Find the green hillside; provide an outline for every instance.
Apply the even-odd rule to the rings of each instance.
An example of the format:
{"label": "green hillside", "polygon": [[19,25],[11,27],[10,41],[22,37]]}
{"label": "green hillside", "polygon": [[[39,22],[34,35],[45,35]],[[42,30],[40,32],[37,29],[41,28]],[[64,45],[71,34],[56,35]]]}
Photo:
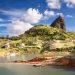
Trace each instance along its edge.
{"label": "green hillside", "polygon": [[[3,38],[1,39],[2,42],[1,41],[0,48],[1,50],[4,49],[4,48],[1,47],[4,45],[4,44],[9,42],[10,45],[10,51],[13,50],[13,49],[17,51],[27,51],[27,52],[34,52],[35,53],[35,52],[40,52],[45,50],[53,50],[53,49],[56,49],[58,51],[60,50],[61,51],[61,48],[63,48],[62,50],[66,50],[67,49],[67,50],[74,50],[70,48],[75,48],[75,41],[74,41],[75,40],[75,32],[67,32],[67,31],[65,31],[65,29],[62,29],[65,28],[66,26],[64,25],[65,23],[64,24],[61,24],[61,22],[59,22],[59,20],[60,18],[58,19],[57,22],[56,21],[54,21],[55,23],[54,23],[55,24],[54,27],[48,25],[37,25],[28,30],[30,29],[24,33],[25,33],[15,37],[14,36],[9,38],[9,37]],[[25,44],[25,47],[24,48],[20,48],[20,45],[23,43],[23,44]],[[61,28],[61,25],[62,25],[63,28]],[[67,46],[68,48],[66,48]],[[67,40],[69,40],[67,41]],[[64,22],[64,21],[63,21]],[[59,23],[58,22],[59,22]],[[52,25],[52,24],[51,24]],[[74,46],[74,47],[73,47]],[[59,49],[60,48],[60,49]]]}
{"label": "green hillside", "polygon": [[59,28],[55,27],[55,28],[45,25],[38,25],[31,28],[31,29],[25,32],[26,33],[19,36],[23,37],[21,36],[25,36],[29,37],[27,36],[32,37],[42,37],[44,38],[42,39],[47,38],[50,40],[51,39],[62,40],[74,38],[75,34],[75,33],[70,32],[66,32]]}

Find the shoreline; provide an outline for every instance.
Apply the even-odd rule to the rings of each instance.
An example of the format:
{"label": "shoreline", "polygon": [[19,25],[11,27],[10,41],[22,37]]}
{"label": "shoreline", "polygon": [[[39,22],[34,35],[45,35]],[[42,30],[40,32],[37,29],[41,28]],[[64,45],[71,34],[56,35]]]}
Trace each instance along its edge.
{"label": "shoreline", "polygon": [[[75,59],[72,59],[71,57],[68,56],[69,54],[68,52],[49,52],[48,53],[46,52],[46,53],[44,53],[45,55],[52,55],[52,57],[36,57],[30,60],[27,60],[27,61],[20,61],[21,60],[9,61],[2,63],[2,64],[5,64],[6,63],[6,64],[26,64],[26,65],[36,65],[36,66],[39,66],[40,65],[40,66],[66,66],[68,67],[71,66],[71,67],[75,67],[75,61],[72,61],[75,60]],[[65,54],[64,56],[61,57],[61,56],[56,56],[56,57],[53,57],[53,55],[57,55],[57,54]],[[8,54],[7,55],[9,56],[11,53],[9,53],[7,52]],[[3,56],[3,54],[2,55]],[[1,53],[0,53],[1,54]],[[68,58],[67,58],[68,57]],[[0,64],[1,64],[1,63]]]}
{"label": "shoreline", "polygon": [[[59,64],[59,63],[51,63],[49,62],[49,63],[48,62],[46,63],[46,62],[43,61],[43,62],[39,62],[38,60],[37,62],[25,62],[25,61],[21,61],[21,62],[14,62],[14,61],[13,62],[4,62],[4,63],[0,63],[1,65],[0,67],[4,65],[13,65],[14,64],[14,65],[20,65],[23,64],[23,65],[29,65],[34,67],[69,67],[69,68],[75,68],[75,63],[72,64]],[[44,64],[43,63],[44,62]],[[48,63],[48,64],[47,63]]]}
{"label": "shoreline", "polygon": [[[6,63],[0,63],[1,66],[0,67],[4,66],[2,65],[8,65],[6,64],[10,65],[14,65],[12,64],[17,65],[22,65],[23,64],[24,65],[36,67],[58,67],[71,68],[75,68],[75,66],[71,66],[63,65],[51,65],[53,64],[45,65],[41,66],[43,65],[41,65],[28,63],[23,63],[19,62],[21,63],[17,63],[9,62],[11,63],[8,62]],[[34,66],[35,65],[37,66]]]}
{"label": "shoreline", "polygon": [[50,58],[52,57],[48,58],[44,57],[46,58],[36,58],[38,57],[34,58],[28,61],[19,61],[13,62],[15,61],[9,63],[18,63],[30,65],[33,65],[40,66],[38,65],[43,66],[62,66],[65,67],[63,66],[70,67],[74,67],[75,69],[75,59],[65,57],[57,58]]}

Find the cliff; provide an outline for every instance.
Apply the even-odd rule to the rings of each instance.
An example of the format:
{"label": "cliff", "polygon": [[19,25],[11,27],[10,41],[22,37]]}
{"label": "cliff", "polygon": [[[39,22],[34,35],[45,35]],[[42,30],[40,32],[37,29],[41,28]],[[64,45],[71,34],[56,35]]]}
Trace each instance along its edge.
{"label": "cliff", "polygon": [[65,31],[66,31],[66,27],[64,19],[62,16],[60,16],[56,18],[50,26],[53,27],[55,27],[63,29]]}

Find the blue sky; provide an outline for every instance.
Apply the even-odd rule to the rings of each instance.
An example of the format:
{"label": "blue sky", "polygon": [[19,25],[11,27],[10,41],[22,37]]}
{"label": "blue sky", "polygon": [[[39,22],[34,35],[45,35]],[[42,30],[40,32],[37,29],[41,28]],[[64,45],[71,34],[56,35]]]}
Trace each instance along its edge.
{"label": "blue sky", "polygon": [[13,36],[18,35],[23,33],[27,30],[34,26],[34,25],[41,24],[45,24],[50,25],[54,20],[54,19],[60,15],[64,17],[67,28],[67,31],[75,31],[75,0],[0,0],[0,36],[3,36],[9,34],[11,36]]}

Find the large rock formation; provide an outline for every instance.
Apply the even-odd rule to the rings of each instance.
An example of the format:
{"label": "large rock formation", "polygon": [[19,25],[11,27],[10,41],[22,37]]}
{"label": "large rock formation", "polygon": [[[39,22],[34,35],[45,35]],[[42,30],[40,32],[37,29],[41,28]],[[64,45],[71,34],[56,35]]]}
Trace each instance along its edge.
{"label": "large rock formation", "polygon": [[65,32],[66,30],[66,26],[64,20],[65,19],[61,16],[59,16],[59,17],[55,19],[55,21],[50,25],[53,27],[55,27],[63,29]]}

